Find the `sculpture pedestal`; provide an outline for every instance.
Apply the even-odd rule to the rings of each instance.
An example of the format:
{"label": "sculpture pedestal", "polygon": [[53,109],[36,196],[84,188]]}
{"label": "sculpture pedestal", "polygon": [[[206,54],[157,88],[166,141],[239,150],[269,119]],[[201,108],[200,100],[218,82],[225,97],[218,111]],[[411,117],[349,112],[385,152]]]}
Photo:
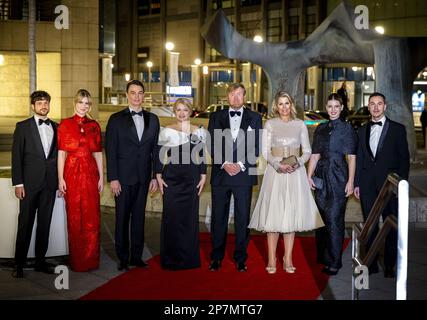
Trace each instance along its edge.
{"label": "sculpture pedestal", "polygon": [[[0,178],[0,237],[0,258],[14,258],[19,210],[19,201],[14,194],[14,189],[10,178]],[[68,255],[68,239],[66,217],[65,203],[63,198],[56,198],[53,213],[50,230],[49,243],[48,249],[46,257],[48,257]],[[35,257],[35,233],[37,220],[35,220],[32,237],[28,253],[29,258]]]}

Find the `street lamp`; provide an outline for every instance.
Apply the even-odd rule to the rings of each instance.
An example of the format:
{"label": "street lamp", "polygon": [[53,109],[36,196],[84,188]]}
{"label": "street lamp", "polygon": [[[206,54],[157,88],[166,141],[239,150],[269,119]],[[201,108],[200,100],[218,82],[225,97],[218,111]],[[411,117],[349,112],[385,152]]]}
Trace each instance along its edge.
{"label": "street lamp", "polygon": [[126,73],[125,76],[125,80],[126,82],[130,81],[130,77],[131,77],[130,73]]}
{"label": "street lamp", "polygon": [[380,26],[376,26],[375,29],[376,32],[380,34],[384,34],[385,32],[385,31],[384,27]]}
{"label": "street lamp", "polygon": [[254,42],[261,43],[263,42],[263,40],[262,36],[258,35],[255,35],[253,39]]}
{"label": "street lamp", "polygon": [[165,48],[169,51],[172,51],[174,48],[174,43],[170,42],[168,42],[165,44]]}
{"label": "street lamp", "polygon": [[151,92],[151,80],[152,82],[151,78],[152,78],[151,72],[151,68],[153,65],[154,64],[150,61],[149,60],[146,64],[148,68],[148,91]]}
{"label": "street lamp", "polygon": [[194,64],[198,66],[200,65],[202,61],[200,60],[202,59],[197,58],[194,60]]}

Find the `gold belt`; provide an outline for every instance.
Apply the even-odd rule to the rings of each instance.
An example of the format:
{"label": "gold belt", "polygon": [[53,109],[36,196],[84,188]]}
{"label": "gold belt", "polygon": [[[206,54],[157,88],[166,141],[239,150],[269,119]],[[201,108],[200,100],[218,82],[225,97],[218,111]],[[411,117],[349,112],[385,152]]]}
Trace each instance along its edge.
{"label": "gold belt", "polygon": [[281,147],[272,147],[271,149],[271,153],[273,157],[282,157],[286,158],[292,155],[294,155],[298,157],[300,154],[300,148]]}

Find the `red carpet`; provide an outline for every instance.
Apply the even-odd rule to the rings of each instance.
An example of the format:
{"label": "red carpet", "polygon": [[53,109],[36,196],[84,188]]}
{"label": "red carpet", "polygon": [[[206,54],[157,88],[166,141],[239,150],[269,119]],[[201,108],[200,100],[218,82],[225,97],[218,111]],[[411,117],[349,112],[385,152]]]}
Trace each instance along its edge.
{"label": "red carpet", "polygon": [[[200,237],[202,268],[180,271],[170,271],[162,270],[160,266],[160,256],[156,256],[149,260],[150,268],[146,269],[135,268],[115,278],[81,298],[85,300],[102,300],[106,299],[117,300],[240,300],[283,300],[287,299],[310,300],[317,299],[320,294],[326,286],[329,277],[321,272],[321,266],[316,263],[316,256],[315,239],[311,237],[297,237],[295,240],[293,262],[297,272],[292,274],[284,273],[282,261],[278,261],[276,274],[269,275],[265,270],[267,258],[267,244],[265,235],[252,235],[248,248],[249,257],[247,263],[248,271],[243,273],[237,272],[232,261],[232,255],[234,247],[234,235],[228,234],[227,252],[219,272],[208,271],[210,246],[210,233],[201,233]],[[283,241],[280,241],[278,260],[283,254]],[[344,246],[348,244],[347,238]]]}

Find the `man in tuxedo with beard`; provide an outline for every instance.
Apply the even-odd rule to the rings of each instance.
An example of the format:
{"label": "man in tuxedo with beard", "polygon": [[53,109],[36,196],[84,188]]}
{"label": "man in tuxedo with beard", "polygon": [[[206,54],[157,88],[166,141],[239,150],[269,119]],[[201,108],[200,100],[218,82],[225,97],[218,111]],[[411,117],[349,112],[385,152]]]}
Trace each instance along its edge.
{"label": "man in tuxedo with beard", "polygon": [[[371,121],[358,130],[359,141],[356,162],[356,170],[354,194],[361,202],[362,210],[365,222],[383,185],[390,173],[395,173],[407,181],[409,173],[409,153],[405,127],[385,116],[386,104],[386,97],[382,94],[377,92],[370,95],[369,100],[368,108],[371,115]],[[397,230],[391,229],[385,241],[384,264],[384,276],[392,278],[395,277],[395,267],[397,256]],[[391,214],[398,215],[398,203],[396,195],[393,195],[382,213],[383,222]],[[377,256],[369,267],[370,274],[378,272]],[[368,242],[367,249],[368,250],[378,232],[378,224],[377,224],[371,237]]]}
{"label": "man in tuxedo with beard", "polygon": [[16,269],[12,275],[17,278],[25,277],[23,270],[25,266],[35,218],[37,211],[37,224],[35,248],[36,261],[35,266],[35,271],[53,274],[53,266],[45,261],[45,257],[48,247],[50,227],[58,183],[57,172],[57,124],[46,117],[50,110],[50,95],[44,91],[36,91],[31,94],[31,106],[34,112],[34,116],[23,121],[17,123],[13,138],[12,155],[12,182],[15,189],[15,195],[20,201],[17,236],[16,240],[15,257]]}

